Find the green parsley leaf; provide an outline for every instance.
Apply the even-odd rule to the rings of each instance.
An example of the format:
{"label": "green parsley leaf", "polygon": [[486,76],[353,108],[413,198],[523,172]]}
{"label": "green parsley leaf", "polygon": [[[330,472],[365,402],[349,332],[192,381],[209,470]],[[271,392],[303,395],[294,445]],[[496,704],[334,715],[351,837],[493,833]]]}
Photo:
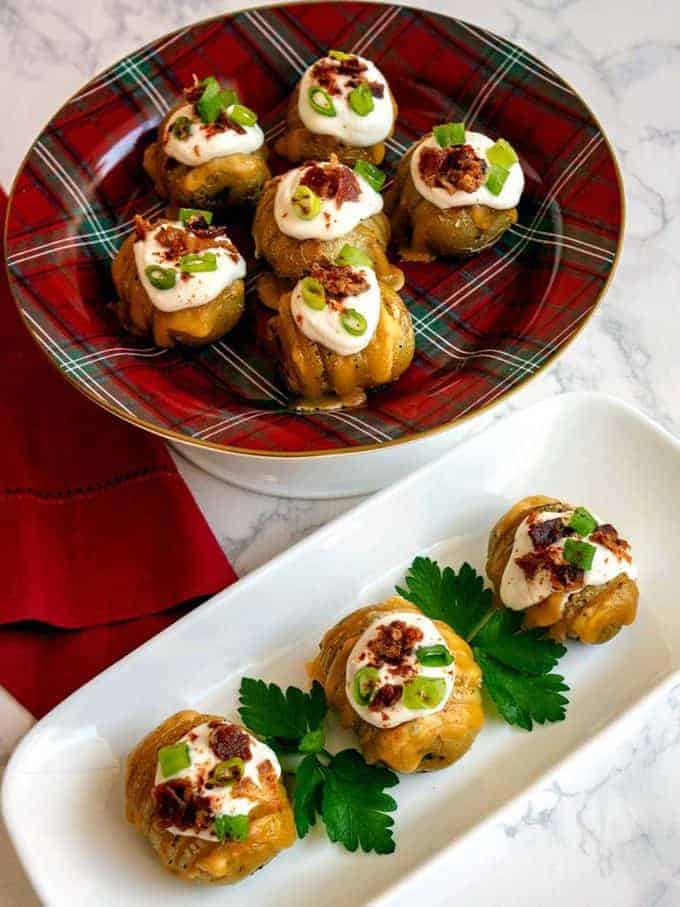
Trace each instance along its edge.
{"label": "green parsley leaf", "polygon": [[448,623],[456,633],[472,644],[475,658],[483,672],[484,686],[506,722],[531,730],[534,722],[559,721],[565,718],[568,699],[562,694],[569,689],[562,676],[549,673],[566,651],[565,647],[545,637],[540,630],[521,631],[522,613],[494,608],[492,591],[484,588],[483,579],[468,563],[464,563],[457,574],[451,567],[442,568],[429,558],[417,557],[406,575],[405,588],[396,587],[398,593],[418,606],[428,617]]}
{"label": "green parsley leaf", "polygon": [[310,693],[305,693],[301,690],[291,686],[285,692],[274,683],[268,685],[263,681],[245,677],[241,680],[239,713],[245,725],[252,731],[261,736],[298,744],[308,733],[317,731],[321,728],[326,714],[327,707],[323,688],[316,680]]}
{"label": "green parsley leaf", "polygon": [[503,718],[511,725],[517,725],[529,731],[533,730],[533,722],[542,723],[561,721],[566,717],[567,698],[561,694],[569,690],[562,676],[554,674],[547,674],[536,676],[524,675],[505,666],[475,647],[473,651],[476,659],[483,672],[484,684]]}
{"label": "green parsley leaf", "polygon": [[330,840],[341,843],[348,850],[354,853],[359,845],[364,852],[374,851],[379,854],[388,854],[394,852],[395,844],[392,835],[393,818],[386,814],[397,809],[396,801],[383,791],[398,784],[398,778],[392,771],[380,767],[367,765],[359,753],[352,749],[346,749],[334,756],[327,768],[322,798],[322,816]]}
{"label": "green parsley leaf", "polygon": [[493,601],[491,590],[485,589],[483,580],[469,564],[464,563],[457,574],[449,566],[441,570],[436,562],[424,557],[417,557],[413,562],[405,578],[406,589],[397,587],[397,591],[401,596],[417,605],[428,617],[448,623],[456,633],[466,639],[470,638],[474,631],[485,618],[492,607]]}
{"label": "green parsley leaf", "polygon": [[293,801],[294,815],[298,836],[303,839],[311,827],[316,824],[316,816],[321,810],[321,802],[324,782],[326,777],[325,770],[315,755],[308,755],[301,762],[296,771]]}
{"label": "green parsley leaf", "polygon": [[475,647],[482,650],[507,666],[527,674],[540,675],[549,673],[567,651],[565,647],[545,637],[537,630],[521,631],[522,613],[508,610],[495,610],[473,638]]}

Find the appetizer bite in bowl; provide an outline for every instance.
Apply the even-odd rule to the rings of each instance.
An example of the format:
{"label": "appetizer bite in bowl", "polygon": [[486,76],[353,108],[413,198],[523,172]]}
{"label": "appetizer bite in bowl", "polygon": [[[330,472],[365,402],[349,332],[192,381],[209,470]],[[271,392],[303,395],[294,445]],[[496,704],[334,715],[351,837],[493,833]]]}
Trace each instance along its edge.
{"label": "appetizer bite in bowl", "polygon": [[270,320],[269,329],[285,380],[290,389],[311,406],[332,394],[337,396],[338,405],[355,406],[365,402],[364,390],[389,383],[399,378],[412,362],[415,346],[413,329],[409,312],[398,294],[376,276],[371,259],[361,249],[345,244],[334,263],[321,259],[313,264],[308,275],[297,282],[292,291],[282,296],[277,315]]}
{"label": "appetizer bite in bowl", "polygon": [[397,290],[403,286],[403,272],[389,263],[386,252],[390,237],[389,222],[382,210],[383,200],[379,191],[384,181],[384,173],[364,162],[358,162],[353,171],[333,156],[329,162],[309,162],[267,183],[256,209],[252,230],[257,254],[266,260],[279,280],[276,284],[273,301],[270,293],[271,281],[268,277],[258,282],[258,291],[264,303],[277,309],[280,292],[291,287],[292,283],[305,276],[313,264],[323,259],[334,261],[345,245],[349,245],[367,254],[373,263],[378,279]]}
{"label": "appetizer bite in bowl", "polygon": [[324,160],[335,154],[342,162],[353,163],[359,158],[379,165],[385,157],[385,141],[393,132],[398,110],[385,77],[371,61],[357,55],[332,49],[328,55],[318,60],[306,70],[290,99],[287,116],[286,130],[275,144],[275,151],[293,163],[311,159]]}
{"label": "appetizer bite in bowl", "polygon": [[329,705],[337,711],[342,725],[356,730],[364,757],[368,763],[380,763],[402,773],[439,770],[456,761],[470,748],[484,721],[481,697],[481,672],[467,643],[445,623],[431,620],[398,595],[382,603],[362,608],[350,614],[324,635],[317,657],[311,667],[312,676],[323,684]]}
{"label": "appetizer bite in bowl", "polygon": [[271,749],[244,729],[218,716],[183,710],[170,717],[143,739],[128,757],[126,779],[126,811],[128,820],[150,841],[164,868],[186,880],[215,883],[235,883],[258,869],[294,842],[296,837],[292,811],[281,778],[281,770],[277,757]]}
{"label": "appetizer bite in bowl", "polygon": [[386,207],[403,260],[428,262],[439,256],[469,256],[495,243],[503,232],[517,221],[517,207],[524,187],[524,175],[515,151],[504,139],[495,141],[480,133],[466,131],[464,123],[447,123],[439,126],[410,148],[399,165],[394,183],[386,199]]}
{"label": "appetizer bite in bowl", "polygon": [[234,89],[223,90],[215,78],[210,76],[199,82],[197,78],[184,92],[185,99],[168,113],[160,125],[157,140],[146,149],[144,156],[144,168],[154,182],[157,193],[175,205],[209,209],[220,209],[239,204],[255,202],[264,184],[271,175],[266,161],[267,152],[257,115],[254,111],[240,103]]}
{"label": "appetizer bite in bowl", "polygon": [[178,220],[161,219],[152,223],[137,215],[133,233],[125,240],[112,264],[112,276],[118,295],[115,311],[122,326],[134,334],[151,337],[158,346],[171,347],[176,344],[203,345],[214,341],[230,331],[240,319],[244,308],[245,261],[228,237],[226,227],[211,226],[212,212],[180,208]]}
{"label": "appetizer bite in bowl", "polygon": [[495,525],[489,539],[487,569],[498,603],[507,608],[524,611],[524,628],[545,628],[549,636],[558,641],[571,637],[589,644],[605,643],[617,634],[621,627],[633,623],[636,617],[638,600],[637,572],[629,544],[610,523],[603,524],[587,510],[550,497],[530,496],[516,503]]}

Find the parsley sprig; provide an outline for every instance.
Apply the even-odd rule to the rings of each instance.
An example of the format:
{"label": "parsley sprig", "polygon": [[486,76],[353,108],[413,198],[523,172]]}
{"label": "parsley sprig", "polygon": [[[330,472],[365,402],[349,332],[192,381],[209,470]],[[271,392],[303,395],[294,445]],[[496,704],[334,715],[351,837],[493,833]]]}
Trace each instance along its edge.
{"label": "parsley sprig", "polygon": [[240,690],[240,716],[246,726],[254,733],[264,738],[278,753],[303,755],[295,770],[295,784],[293,803],[296,828],[300,838],[305,837],[320,815],[331,841],[340,843],[349,851],[361,850],[383,854],[394,852],[395,846],[391,831],[395,820],[388,814],[397,808],[396,801],[384,790],[398,784],[397,776],[388,769],[368,765],[355,749],[346,749],[332,756],[325,748],[325,721],[327,705],[322,685],[315,681],[309,694],[291,686],[284,692],[279,686],[250,678],[242,678]]}
{"label": "parsley sprig", "polygon": [[494,608],[492,591],[484,588],[483,578],[466,562],[457,573],[450,567],[440,568],[436,561],[424,557],[416,557],[405,578],[405,588],[396,587],[398,593],[418,606],[428,617],[446,622],[472,646],[474,657],[482,670],[484,686],[496,705],[500,714],[509,724],[532,730],[533,724],[560,721],[565,718],[568,701],[563,694],[569,690],[562,675],[550,673],[566,651],[565,647],[546,638],[537,630],[524,631],[520,629],[523,614]]}

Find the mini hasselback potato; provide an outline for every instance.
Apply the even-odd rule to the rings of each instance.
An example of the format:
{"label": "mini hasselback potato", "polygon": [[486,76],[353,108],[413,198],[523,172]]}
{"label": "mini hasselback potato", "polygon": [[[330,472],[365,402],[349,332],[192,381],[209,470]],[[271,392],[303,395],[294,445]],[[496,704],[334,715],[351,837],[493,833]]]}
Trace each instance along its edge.
{"label": "mini hasselback potato", "polygon": [[282,178],[276,177],[267,183],[256,208],[252,231],[255,242],[257,254],[264,258],[278,277],[294,281],[304,276],[314,263],[322,259],[334,260],[346,244],[366,252],[373,261],[376,273],[380,281],[399,291],[403,285],[404,281],[403,271],[389,263],[386,252],[390,237],[390,224],[382,210],[362,220],[353,228],[340,236],[329,239],[313,238],[301,239],[283,232],[278,226],[275,214],[276,197]]}
{"label": "mini hasselback potato", "polygon": [[[323,684],[329,705],[337,711],[342,725],[356,731],[366,762],[383,764],[399,772],[408,773],[442,769],[462,757],[472,744],[484,721],[481,696],[482,675],[468,644],[443,622],[427,620],[417,608],[396,595],[382,603],[361,608],[347,616],[326,633],[320,644],[320,651],[310,668],[311,676]],[[412,712],[413,717],[394,726],[376,726],[363,718],[353,705],[348,694],[347,670],[354,651],[366,632],[383,621],[394,635],[397,631],[390,622],[393,614],[403,618],[412,615],[443,641],[439,646],[430,646],[430,650],[447,648],[453,660],[454,672],[450,695],[439,703],[439,710],[418,717],[418,710]],[[405,691],[397,703],[408,699]],[[368,708],[376,702],[377,692]]]}
{"label": "mini hasselback potato", "polygon": [[[235,883],[266,864],[282,850],[292,845],[296,838],[292,812],[282,780],[267,761],[260,766],[258,785],[240,779],[238,795],[256,800],[250,812],[247,831],[237,837],[213,840],[186,832],[179,833],[169,827],[168,804],[180,815],[202,823],[204,806],[200,799],[194,808],[189,794],[175,802],[167,799],[166,784],[156,784],[159,758],[161,750],[175,758],[178,743],[203,726],[227,729],[219,743],[225,744],[249,737],[239,726],[229,724],[218,716],[187,710],[172,715],[143,739],[128,756],[126,778],[126,817],[150,842],[164,868],[185,880],[212,883]],[[242,760],[231,758],[232,763]]]}
{"label": "mini hasselback potato", "polygon": [[[117,293],[115,311],[122,326],[133,334],[151,337],[157,346],[172,347],[177,344],[199,346],[213,342],[231,330],[240,319],[244,309],[244,281],[240,278],[234,279],[204,304],[180,307],[172,311],[163,310],[153,303],[148,290],[144,285],[135,256],[135,243],[145,240],[139,235],[167,227],[168,231],[183,232],[185,237],[186,254],[200,255],[207,241],[185,232],[171,221],[163,220],[150,224],[138,217],[136,231],[126,238],[112,264],[112,277]],[[230,254],[237,255],[236,249],[229,244]],[[174,270],[159,266],[159,272]],[[227,243],[226,235],[218,241]],[[176,271],[175,281],[182,280]]]}
{"label": "mini hasselback potato", "polygon": [[[518,213],[514,204],[504,209],[474,201],[473,186],[479,189],[488,165],[465,146],[448,150],[450,154],[465,154],[474,159],[479,174],[469,184],[471,201],[466,204],[461,199],[461,189],[455,191],[446,178],[435,179],[431,198],[447,199],[442,186],[449,186],[449,192],[459,198],[457,204],[451,207],[439,206],[423,195],[414,182],[411,161],[425,142],[432,142],[431,136],[413,145],[399,163],[394,182],[386,197],[386,208],[401,257],[408,261],[430,261],[439,256],[463,257],[477,253],[496,242],[503,233],[517,221]],[[472,166],[464,157],[457,170],[452,164],[449,174],[458,176],[461,185],[466,185],[466,166]],[[444,151],[430,148],[433,154],[443,155]]]}
{"label": "mini hasselback potato", "polygon": [[290,97],[285,131],[275,144],[275,151],[293,163],[309,160],[327,160],[333,154],[343,163],[352,164],[361,159],[378,166],[385,158],[385,142],[393,133],[398,110],[386,79],[373,62],[356,54],[331,49],[328,54],[309,66]]}
{"label": "mini hasselback potato", "polygon": [[380,284],[381,310],[376,330],[369,344],[362,350],[351,355],[341,355],[306,337],[296,322],[291,310],[291,293],[286,293],[281,298],[278,314],[270,322],[270,331],[275,344],[286,383],[293,392],[310,401],[317,400],[327,394],[336,394],[339,398],[351,396],[354,392],[390,383],[400,377],[410,364],[414,353],[414,333],[409,313],[399,295],[386,284]]}
{"label": "mini hasselback potato", "polygon": [[[639,594],[629,546],[609,524],[599,525],[586,510],[553,498],[539,495],[523,498],[498,520],[490,534],[486,568],[499,606],[507,605],[509,595],[518,596],[522,592],[528,596],[525,603],[518,598],[514,606],[524,605],[524,628],[544,628],[550,637],[561,642],[570,636],[590,645],[607,642],[624,626],[632,623],[636,617]],[[598,559],[588,568],[566,560],[565,547],[571,544],[578,556],[580,546],[594,549]],[[569,527],[575,513],[585,513],[591,520],[581,528],[590,531],[584,536]],[[542,587],[531,586],[539,581],[545,576]],[[521,550],[517,547],[522,539],[524,544]]]}

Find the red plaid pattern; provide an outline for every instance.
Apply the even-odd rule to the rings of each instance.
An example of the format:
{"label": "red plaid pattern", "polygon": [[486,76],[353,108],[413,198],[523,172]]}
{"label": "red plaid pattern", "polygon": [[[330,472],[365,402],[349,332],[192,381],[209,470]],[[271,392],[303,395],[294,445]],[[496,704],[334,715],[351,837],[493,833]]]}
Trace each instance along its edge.
{"label": "red plaid pattern", "polygon": [[[224,447],[263,452],[309,452],[377,445],[446,425],[498,399],[539,370],[561,350],[597,304],[612,270],[622,233],[622,196],[615,163],[595,119],[580,98],[551,70],[506,39],[453,19],[402,7],[340,2],[292,5],[248,11],[193,26],[144,47],[97,77],[59,111],[34,145],[17,180],[8,213],[8,260],[12,286],[33,336],[66,376],[116,414],[167,434]],[[162,208],[141,168],[142,150],[192,74],[215,74],[258,110],[269,139],[280,132],[289,94],[306,66],[331,46],[369,55],[387,75],[400,107],[396,134],[388,143],[388,174],[410,143],[438,122],[463,119],[491,135],[506,137],[519,152],[527,179],[518,222],[493,249],[467,260],[407,265],[404,295],[412,313],[418,348],[411,368],[396,385],[370,395],[367,406],[352,412],[298,415],[289,409],[289,398],[273,363],[254,345],[254,304],[235,332],[207,349],[162,351],[120,332],[108,306],[114,297],[109,265],[137,213],[157,214]],[[248,225],[233,223],[233,238],[248,259],[250,295],[256,271]]]}

